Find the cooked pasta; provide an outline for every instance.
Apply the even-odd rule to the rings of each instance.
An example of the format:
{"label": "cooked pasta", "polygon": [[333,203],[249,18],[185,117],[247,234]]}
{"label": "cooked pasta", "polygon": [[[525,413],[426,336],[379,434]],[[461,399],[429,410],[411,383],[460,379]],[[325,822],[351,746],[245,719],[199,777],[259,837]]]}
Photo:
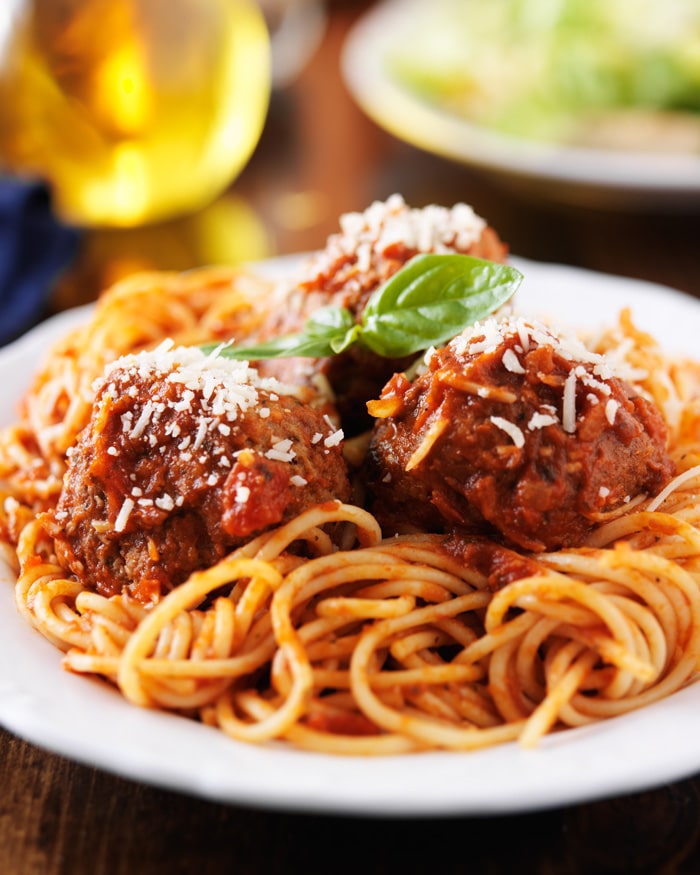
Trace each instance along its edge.
{"label": "cooked pasta", "polygon": [[[452,557],[439,536],[404,536],[383,540],[373,517],[360,508],[339,504],[308,510],[292,522],[253,541],[210,568],[197,572],[150,610],[121,595],[106,598],[83,588],[48,557],[42,562],[41,524],[34,522],[24,529],[17,552],[22,570],[17,583],[17,602],[29,621],[65,652],[66,669],[108,677],[136,705],[177,710],[216,726],[237,740],[255,742],[284,737],[300,747],[340,754],[385,754],[432,748],[468,750],[514,739],[532,745],[555,727],[580,725],[624,713],[669,695],[693,678],[700,656],[700,598],[697,579],[700,532],[671,514],[637,512],[621,519],[631,540],[653,536],[654,546],[634,547],[623,536],[610,545],[560,551],[540,557],[537,572],[492,594],[484,578]],[[318,532],[340,520],[356,529],[357,545],[338,552]],[[285,551],[301,538],[321,551],[302,562]]]}
{"label": "cooked pasta", "polygon": [[[109,362],[156,346],[168,337],[184,345],[230,334],[249,335],[259,323],[269,284],[250,276],[223,272],[182,276],[145,275],[106,292],[90,320],[51,351],[24,400],[21,421],[0,434],[0,537],[17,570],[16,603],[23,617],[62,652],[66,670],[104,678],[135,706],[168,710],[217,728],[239,742],[266,743],[283,740],[304,749],[344,755],[387,755],[434,749],[467,751],[516,740],[530,747],[552,732],[619,716],[669,695],[694,680],[700,659],[700,366],[670,358],[623,312],[616,326],[587,341],[591,351],[625,363],[638,391],[661,411],[676,475],[655,495],[638,494],[614,511],[601,512],[580,544],[532,551],[460,530],[386,532],[357,489],[350,500],[329,497],[255,533],[149,601],[127,586],[114,592],[87,584],[56,538],[56,512],[72,449],[88,425],[97,380]],[[472,559],[474,545],[502,559],[499,574]],[[362,456],[362,442],[352,448],[355,461]]]}

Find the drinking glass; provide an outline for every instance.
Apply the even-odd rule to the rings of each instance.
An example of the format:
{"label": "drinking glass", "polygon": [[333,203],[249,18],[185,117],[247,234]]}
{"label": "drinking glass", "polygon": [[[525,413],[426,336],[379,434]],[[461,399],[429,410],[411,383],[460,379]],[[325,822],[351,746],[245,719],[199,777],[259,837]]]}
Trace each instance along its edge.
{"label": "drinking glass", "polygon": [[212,201],[231,184],[251,156],[261,134],[268,107],[271,84],[270,40],[263,14],[255,0],[2,0],[0,27],[0,171],[43,179],[51,186],[55,210],[63,219],[78,225],[131,227],[194,212]]}

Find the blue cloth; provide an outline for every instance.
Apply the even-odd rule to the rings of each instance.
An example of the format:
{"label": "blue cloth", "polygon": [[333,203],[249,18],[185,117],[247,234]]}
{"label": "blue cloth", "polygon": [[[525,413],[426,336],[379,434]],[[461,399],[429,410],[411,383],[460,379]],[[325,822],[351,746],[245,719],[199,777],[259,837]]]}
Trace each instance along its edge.
{"label": "blue cloth", "polygon": [[62,271],[69,265],[76,255],[80,237],[79,231],[62,224],[52,213],[49,191],[44,185],[2,178],[0,182],[0,346],[14,339],[38,322],[45,314],[49,297],[54,283]]}

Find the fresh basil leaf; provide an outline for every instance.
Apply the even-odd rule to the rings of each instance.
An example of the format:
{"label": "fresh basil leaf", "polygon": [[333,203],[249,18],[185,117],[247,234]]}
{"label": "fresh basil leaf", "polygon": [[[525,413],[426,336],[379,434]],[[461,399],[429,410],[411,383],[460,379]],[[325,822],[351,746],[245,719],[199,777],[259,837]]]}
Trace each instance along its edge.
{"label": "fresh basil leaf", "polygon": [[[281,357],[303,357],[320,358],[338,354],[357,343],[384,357],[401,358],[448,341],[468,326],[494,312],[512,296],[522,281],[522,275],[515,268],[466,255],[450,254],[425,254],[416,256],[408,262],[386,283],[371,295],[359,324],[347,308],[332,306],[323,307],[314,312],[300,332],[273,338],[255,345],[229,345],[221,347],[218,354],[228,358],[253,361]],[[209,353],[218,348],[216,344],[201,347]]]}
{"label": "fresh basil leaf", "polygon": [[322,355],[331,355],[341,353],[356,341],[361,330],[350,311],[346,308],[329,305],[318,309],[309,317],[304,327],[304,331],[296,336],[300,337],[304,335],[326,339],[331,350]]}
{"label": "fresh basil leaf", "polygon": [[[317,309],[306,323],[302,332],[276,337],[258,344],[238,346],[234,344],[222,347],[218,354],[226,358],[251,361],[283,357],[306,357],[317,358],[331,356],[345,349],[354,342],[361,327],[356,324],[350,311],[343,307],[328,306]],[[216,345],[211,344],[202,348],[206,353],[216,349]]]}
{"label": "fresh basil leaf", "polygon": [[341,337],[339,336],[330,340],[330,345],[334,354],[339,354],[343,352],[356,342],[358,342],[361,337],[362,330],[360,324],[354,324],[352,328],[348,329],[345,335]]}
{"label": "fresh basil leaf", "polygon": [[447,255],[425,254],[413,258],[370,298],[363,315],[360,343],[381,356],[392,358],[400,358],[446,342],[458,334],[466,327],[493,313],[513,295],[522,281],[522,274],[513,267],[466,255],[452,254]]}
{"label": "fresh basil leaf", "polygon": [[317,308],[307,320],[303,333],[315,336],[326,336],[344,334],[355,326],[355,321],[351,312],[347,308],[331,305]]}

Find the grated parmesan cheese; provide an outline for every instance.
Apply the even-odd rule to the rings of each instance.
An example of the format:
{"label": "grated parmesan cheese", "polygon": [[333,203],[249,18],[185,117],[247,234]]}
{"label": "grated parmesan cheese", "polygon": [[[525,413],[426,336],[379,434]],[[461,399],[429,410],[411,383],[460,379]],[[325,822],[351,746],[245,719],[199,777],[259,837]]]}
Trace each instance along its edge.
{"label": "grated parmesan cheese", "polygon": [[512,373],[521,374],[525,374],[525,369],[513,349],[509,348],[503,353],[502,361],[505,368]]}
{"label": "grated parmesan cheese", "polygon": [[576,429],[576,384],[577,378],[576,371],[572,369],[567,376],[564,383],[564,388],[562,402],[562,426],[565,432],[572,434]]}
{"label": "grated parmesan cheese", "polygon": [[[134,409],[121,414],[121,441],[139,443],[142,449],[165,451],[166,443],[177,450],[179,461],[185,464],[195,461],[204,468],[203,482],[212,489],[221,483],[232,463],[230,458],[240,453],[224,441],[243,427],[242,417],[252,415],[271,422],[272,414],[269,404],[299,391],[273,378],[262,377],[245,363],[208,355],[198,348],[176,347],[172,341],[166,341],[155,350],[124,356],[107,366],[102,377],[93,384],[94,391],[102,392],[101,403],[110,406],[116,398],[125,397],[133,400]],[[148,491],[154,488],[147,483],[139,483],[133,471],[129,476],[133,484],[130,495],[123,500],[114,524],[114,531],[124,531],[134,507],[153,507],[168,512],[184,505],[187,496]],[[267,458],[290,464],[297,458],[297,452],[290,437],[270,436],[270,446],[264,454]],[[329,431],[314,432],[311,442],[316,445],[323,441],[325,448],[339,446],[344,436],[329,417],[324,418]],[[250,498],[250,488],[240,483],[235,492],[237,502],[245,503]],[[308,480],[294,472],[289,479],[295,487],[305,486]],[[162,401],[163,384],[177,386],[176,394],[171,390],[166,393],[169,400]],[[140,402],[145,392],[134,385],[137,378],[145,385],[147,398]],[[106,448],[108,455],[119,455],[117,445]],[[168,413],[170,417],[187,416],[187,425],[175,418],[165,418]]]}
{"label": "grated parmesan cheese", "polygon": [[251,491],[249,487],[243,485],[239,485],[236,489],[235,494],[235,498],[236,502],[243,504],[247,503],[250,497]]}
{"label": "grated parmesan cheese", "polygon": [[116,532],[120,532],[124,531],[130,515],[136,503],[130,498],[126,498],[122,505],[115,521],[114,528]]}
{"label": "grated parmesan cheese", "polygon": [[491,416],[490,421],[496,426],[503,431],[510,437],[517,448],[523,448],[525,441],[525,437],[523,432],[517,425],[502,417],[495,416]]}
{"label": "grated parmesan cheese", "polygon": [[551,414],[546,414],[539,412],[535,412],[530,419],[527,426],[529,430],[537,430],[552,425],[556,425],[559,421],[557,417]]}
{"label": "grated parmesan cheese", "polygon": [[[257,407],[261,391],[286,394],[286,387],[274,378],[262,378],[244,362],[237,362],[206,355],[198,348],[175,348],[172,341],[168,339],[155,350],[125,356],[108,365],[103,376],[93,385],[96,391],[107,384],[105,399],[117,393],[116,374],[123,381],[134,375],[146,380],[162,379],[185,386],[179,400],[172,401],[168,406],[176,413],[186,412],[197,416],[197,429],[194,435],[186,435],[178,445],[184,461],[190,461],[192,457],[186,450],[198,451],[204,446],[208,434],[215,428],[221,435],[231,435],[231,423],[239,414]],[[121,417],[122,429],[132,441],[140,438],[155,424],[166,409],[165,403],[148,400],[144,403],[135,424],[133,411],[126,411]],[[173,420],[165,427],[166,436],[179,437],[182,428]]]}
{"label": "grated parmesan cheese", "polygon": [[[641,373],[622,361],[590,351],[577,336],[558,329],[556,331],[539,321],[510,313],[503,316],[495,316],[476,323],[450,342],[449,346],[456,355],[465,357],[496,353],[503,345],[508,344],[500,357],[502,365],[509,373],[524,374],[526,370],[519,356],[539,346],[549,346],[570,368],[564,379],[559,419],[555,410],[533,414],[527,426],[530,431],[560,422],[564,430],[570,434],[575,433],[577,425],[577,395],[579,384],[588,390],[585,397],[589,404],[605,403],[605,414],[609,424],[613,426],[620,404],[611,397],[613,391],[609,381],[616,378],[632,383]],[[476,392],[484,398],[488,394],[485,388]]]}
{"label": "grated parmesan cheese", "polygon": [[295,458],[296,453],[292,448],[292,441],[289,439],[273,439],[274,442],[269,450],[265,452],[265,456],[270,459],[285,462],[290,462]]}
{"label": "grated parmesan cheese", "polygon": [[606,402],[605,411],[606,418],[610,425],[613,425],[615,421],[617,411],[620,406],[619,402],[613,399],[610,399]]}
{"label": "grated parmesan cheese", "polygon": [[369,273],[375,264],[385,258],[392,247],[400,246],[421,253],[434,252],[440,254],[468,250],[481,236],[486,226],[485,220],[476,214],[472,207],[462,202],[450,207],[431,205],[421,208],[410,208],[400,194],[394,194],[385,201],[375,201],[364,212],[350,212],[339,217],[340,232],[329,237],[326,248],[312,257],[302,271],[301,281],[313,280],[332,271],[335,263],[353,264],[355,275]]}
{"label": "grated parmesan cheese", "polygon": [[343,429],[338,429],[330,435],[324,439],[324,446],[329,447],[338,446],[342,442],[344,435]]}

